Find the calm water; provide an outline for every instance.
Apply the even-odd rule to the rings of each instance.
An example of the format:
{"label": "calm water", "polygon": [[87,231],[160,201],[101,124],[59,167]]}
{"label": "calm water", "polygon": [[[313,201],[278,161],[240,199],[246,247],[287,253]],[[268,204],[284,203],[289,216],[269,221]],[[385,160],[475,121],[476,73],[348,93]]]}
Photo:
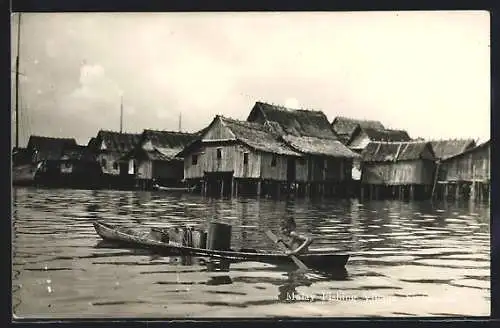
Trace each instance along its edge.
{"label": "calm water", "polygon": [[[279,316],[419,316],[442,315],[490,315],[490,209],[484,205],[456,204],[404,203],[396,201],[360,203],[356,201],[275,201],[267,199],[212,200],[193,195],[171,195],[163,193],[107,191],[59,190],[16,188],[14,192],[13,250],[13,312],[19,317],[247,317]],[[185,223],[205,225],[212,218],[231,223],[233,227],[233,247],[275,249],[262,232],[266,228],[276,229],[283,214],[295,217],[299,230],[315,236],[314,247],[334,248],[352,254],[347,266],[347,278],[333,278],[320,274],[311,274],[307,278],[296,277],[292,268],[252,262],[232,264],[228,273],[214,270],[200,259],[182,259],[175,257],[158,257],[148,253],[104,246],[91,225],[94,218],[132,227],[143,226],[165,227]]]}

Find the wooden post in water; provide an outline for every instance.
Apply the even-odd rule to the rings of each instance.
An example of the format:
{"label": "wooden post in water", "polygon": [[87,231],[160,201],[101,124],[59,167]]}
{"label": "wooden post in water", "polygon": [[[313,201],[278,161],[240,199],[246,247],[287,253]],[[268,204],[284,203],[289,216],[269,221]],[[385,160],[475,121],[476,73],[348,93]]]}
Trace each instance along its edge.
{"label": "wooden post in water", "polygon": [[260,198],[261,194],[261,180],[260,178],[257,182],[257,188],[256,186],[257,190],[257,196],[259,196]]}
{"label": "wooden post in water", "polygon": [[469,199],[470,201],[474,201],[475,200],[476,192],[476,183],[474,179],[471,183],[470,188],[470,192]]}
{"label": "wooden post in water", "polygon": [[449,189],[449,184],[447,181],[444,186],[444,200],[447,200],[448,199]]}
{"label": "wooden post in water", "polygon": [[412,183],[409,187],[410,189],[410,197],[409,197],[412,202],[414,199],[414,186]]}
{"label": "wooden post in water", "polygon": [[225,179],[221,178],[221,189],[220,194],[221,198],[222,198],[224,194],[223,195],[224,189],[224,180]]}
{"label": "wooden post in water", "polygon": [[458,180],[455,185],[455,201],[458,201],[460,198],[460,184]]}

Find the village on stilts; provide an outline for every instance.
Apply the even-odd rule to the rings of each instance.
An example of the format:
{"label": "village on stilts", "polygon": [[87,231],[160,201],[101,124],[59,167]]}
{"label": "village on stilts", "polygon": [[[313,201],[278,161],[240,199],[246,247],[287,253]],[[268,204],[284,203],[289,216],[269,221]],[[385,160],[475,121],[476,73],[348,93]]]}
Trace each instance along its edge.
{"label": "village on stilts", "polygon": [[13,184],[33,186],[104,189],[185,191],[213,197],[261,196],[274,198],[289,197],[319,197],[358,198],[366,200],[384,199],[407,200],[464,200],[489,201],[490,185],[490,140],[479,144],[473,139],[429,140],[413,138],[404,130],[387,129],[381,122],[337,116],[331,123],[322,111],[289,108],[257,101],[245,121],[218,115],[203,129],[194,132],[144,130],[140,133],[120,132],[101,130],[84,147],[71,138],[61,138],[31,135],[25,148],[15,148],[13,152]]}

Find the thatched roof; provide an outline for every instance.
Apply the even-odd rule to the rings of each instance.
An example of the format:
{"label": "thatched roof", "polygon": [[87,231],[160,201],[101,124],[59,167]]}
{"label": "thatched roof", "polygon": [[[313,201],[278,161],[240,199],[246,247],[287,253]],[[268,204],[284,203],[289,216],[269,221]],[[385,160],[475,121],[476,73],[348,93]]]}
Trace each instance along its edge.
{"label": "thatched roof", "polygon": [[431,146],[429,142],[418,142],[413,141],[409,142],[370,142],[363,151],[361,155],[364,162],[383,162],[406,161],[423,159],[428,153],[433,159],[434,155]]}
{"label": "thatched roof", "polygon": [[335,157],[340,158],[356,158],[360,156],[349,149],[343,143],[338,140],[310,137],[298,137],[290,135],[286,135],[288,136],[283,136],[283,140],[294,149],[302,153],[313,155],[318,155]]}
{"label": "thatched roof", "polygon": [[95,146],[100,147],[102,141],[106,146],[106,150],[113,152],[124,153],[128,152],[134,148],[138,143],[140,139],[141,135],[139,134],[123,133],[111,131],[104,130],[100,130],[96,138]]}
{"label": "thatched roof", "polygon": [[176,148],[184,148],[187,144],[191,143],[194,139],[198,137],[196,134],[190,133],[181,132],[173,131],[162,131],[146,129],[143,132],[141,136],[141,145],[148,141],[150,141],[155,148],[163,148],[167,149]]}
{"label": "thatched roof", "polygon": [[[256,122],[263,124],[267,122],[269,127],[272,128],[274,133],[281,136],[286,135],[336,139],[337,138],[330,125],[327,117],[322,111],[300,110],[294,110],[281,106],[273,105],[261,102],[256,102],[247,119],[248,122]],[[263,118],[263,121],[258,118]]]}
{"label": "thatched roof", "polygon": [[443,160],[454,156],[462,153],[467,150],[476,146],[474,139],[452,139],[450,140],[440,140],[430,141],[432,147],[437,159]]}
{"label": "thatched roof", "polygon": [[222,121],[224,125],[230,129],[237,139],[250,147],[261,151],[283,155],[300,156],[300,154],[292,150],[284,143],[280,141],[268,131],[266,127],[261,124],[231,119],[226,117],[218,116],[218,118]]}
{"label": "thatched roof", "polygon": [[340,136],[346,136],[349,138],[357,127],[359,126],[363,128],[368,128],[380,130],[386,129],[380,121],[355,119],[341,116],[337,116],[333,121],[331,125],[335,133]]}
{"label": "thatched roof", "polygon": [[184,149],[182,148],[155,148],[152,150],[145,150],[141,148],[136,148],[122,157],[122,160],[127,160],[132,158],[139,159],[147,159],[153,161],[163,161],[182,160],[182,158],[175,156]]}
{"label": "thatched roof", "polygon": [[370,141],[399,142],[406,142],[412,140],[406,131],[402,130],[383,129],[383,130],[376,129],[370,128],[364,128],[360,126],[357,126],[347,142],[344,143],[352,149],[362,149],[362,147],[357,147],[353,144],[355,140],[359,136],[364,133]]}
{"label": "thatched roof", "polygon": [[[189,133],[173,131],[164,131],[145,129],[141,135],[140,139],[135,148],[126,154],[122,159],[128,159],[132,158],[141,159],[146,159],[154,161],[163,161],[180,160],[175,156],[196,139],[200,136],[193,133]],[[145,143],[150,143],[146,148]]]}
{"label": "thatched roof", "polygon": [[41,160],[59,160],[61,157],[65,148],[69,148],[78,146],[74,138],[58,138],[39,136],[30,136],[27,147],[31,151],[38,151],[38,158]]}
{"label": "thatched roof", "polygon": [[87,149],[87,147],[86,146],[76,145],[78,146],[73,146],[63,149],[61,159],[66,160],[79,160],[83,159],[84,156]]}
{"label": "thatched roof", "polygon": [[45,150],[52,149],[58,149],[62,150],[64,147],[73,146],[77,145],[75,138],[58,138],[39,136],[32,135],[29,139],[27,147],[29,149]]}
{"label": "thatched roof", "polygon": [[363,128],[359,127],[367,134],[371,141],[383,141],[398,142],[402,142],[411,141],[411,139],[407,132],[403,130],[399,130],[385,129],[381,130],[372,128]]}
{"label": "thatched roof", "polygon": [[450,157],[449,157],[444,160],[451,160],[471,153],[491,146],[491,139],[489,140],[484,142],[480,144],[470,148],[460,153]]}

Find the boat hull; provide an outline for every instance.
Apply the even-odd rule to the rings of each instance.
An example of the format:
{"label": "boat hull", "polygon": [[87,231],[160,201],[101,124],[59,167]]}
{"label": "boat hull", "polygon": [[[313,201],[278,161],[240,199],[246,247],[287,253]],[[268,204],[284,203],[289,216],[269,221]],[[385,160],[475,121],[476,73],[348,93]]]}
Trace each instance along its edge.
{"label": "boat hull", "polygon": [[24,165],[17,165],[12,168],[12,181],[13,185],[18,186],[27,186],[35,184],[35,176],[37,171],[37,167],[32,164],[26,164]]}
{"label": "boat hull", "polygon": [[157,185],[153,185],[153,190],[159,191],[172,192],[193,192],[195,189],[195,187],[189,187],[191,188],[185,187],[166,187]]}
{"label": "boat hull", "polygon": [[[129,229],[119,227],[96,221],[93,224],[97,233],[102,239],[115,242],[135,248],[145,248],[166,256],[171,255],[178,255],[208,257],[224,260],[239,262],[242,261],[252,261],[261,262],[279,265],[286,264],[294,264],[293,260],[289,257],[281,253],[276,253],[254,250],[236,251],[232,250],[228,251],[212,250],[185,246],[163,242],[156,240],[150,234],[139,234]],[[297,255],[299,259],[311,268],[322,270],[339,269],[345,267],[349,258],[349,254],[342,254],[328,250],[311,250],[309,253]]]}

